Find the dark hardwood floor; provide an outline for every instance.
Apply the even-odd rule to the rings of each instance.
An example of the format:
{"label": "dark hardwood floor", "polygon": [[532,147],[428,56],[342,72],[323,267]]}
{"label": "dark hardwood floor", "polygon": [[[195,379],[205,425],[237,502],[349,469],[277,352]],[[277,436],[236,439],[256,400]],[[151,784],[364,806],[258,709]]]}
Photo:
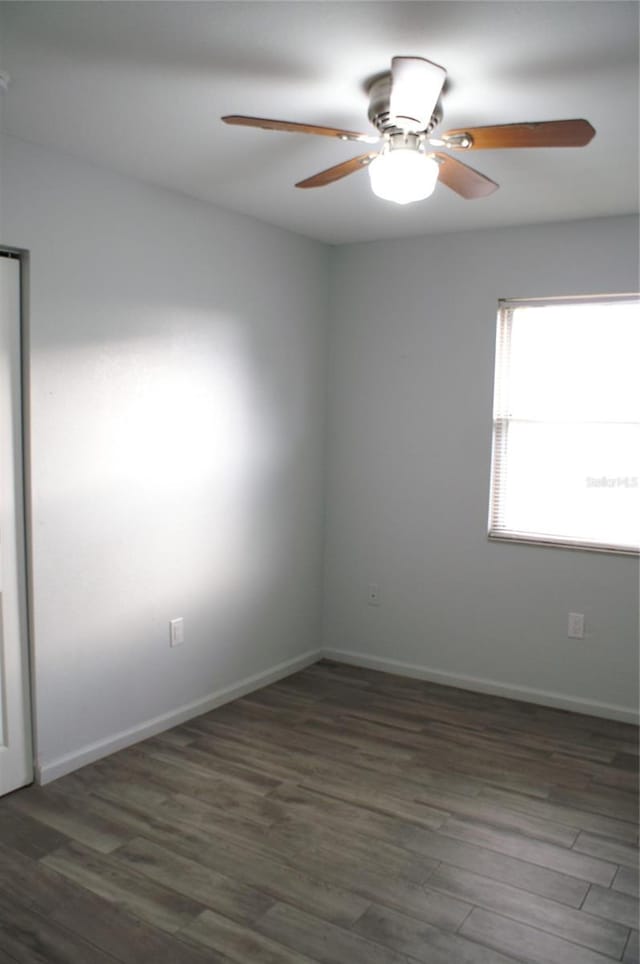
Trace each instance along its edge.
{"label": "dark hardwood floor", "polygon": [[229,964],[510,964],[606,964],[611,961],[638,962],[638,733],[634,727],[323,661],[298,674],[48,785],[28,788],[0,800],[0,964]]}

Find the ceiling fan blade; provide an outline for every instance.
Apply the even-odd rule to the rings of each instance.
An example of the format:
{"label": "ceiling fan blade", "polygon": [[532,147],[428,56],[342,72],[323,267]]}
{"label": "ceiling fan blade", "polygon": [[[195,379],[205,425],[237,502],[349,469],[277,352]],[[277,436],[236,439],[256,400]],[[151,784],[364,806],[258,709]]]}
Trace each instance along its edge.
{"label": "ceiling fan blade", "polygon": [[421,57],[393,57],[391,65],[391,86],[389,108],[392,121],[402,129],[412,131],[421,131],[426,129],[438,101],[446,76],[446,69]]}
{"label": "ceiling fan blade", "polygon": [[[551,147],[581,147],[589,143],[595,134],[595,130],[589,122],[583,119],[511,124],[451,130],[444,133],[442,138],[448,148],[459,149],[489,149]],[[469,145],[465,140],[465,135],[472,140]]]}
{"label": "ceiling fan blade", "polygon": [[486,196],[498,189],[499,185],[484,175],[458,160],[448,155],[437,153],[435,155],[439,162],[439,180],[465,199],[474,199]]}
{"label": "ceiling fan blade", "polygon": [[377,156],[377,152],[373,152],[360,155],[318,173],[294,185],[299,188],[312,188],[326,185],[364,168]]}
{"label": "ceiling fan blade", "polygon": [[269,130],[310,134],[332,137],[347,141],[358,141],[368,143],[375,143],[380,139],[378,135],[370,135],[363,133],[327,127],[263,118],[259,118],[240,115],[228,115],[221,117],[222,121],[230,125],[244,126]]}

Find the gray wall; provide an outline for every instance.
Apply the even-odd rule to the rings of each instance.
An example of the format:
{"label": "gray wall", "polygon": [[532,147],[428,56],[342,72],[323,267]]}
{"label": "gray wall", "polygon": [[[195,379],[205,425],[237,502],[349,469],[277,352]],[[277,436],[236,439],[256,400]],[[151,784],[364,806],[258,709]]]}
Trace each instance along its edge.
{"label": "gray wall", "polygon": [[[486,536],[495,317],[497,297],[626,290],[637,288],[637,222],[618,219],[357,245],[329,249],[282,231],[6,137],[3,146],[3,242],[31,249],[31,432],[35,675],[39,769],[45,780],[314,658],[321,644],[322,534],[325,522],[323,645],[343,658],[516,693],[611,714],[637,706],[638,566],[634,559],[555,549],[488,544]],[[328,484],[323,516],[327,317],[330,321]],[[586,612],[587,639],[566,639],[567,611]],[[169,649],[168,619],[185,616],[186,645]],[[367,606],[367,584],[380,584],[380,607]]]}
{"label": "gray wall", "polygon": [[[346,246],[334,251],[332,266],[328,504],[325,576],[324,644],[344,657],[388,669],[410,663],[405,669],[438,678],[605,712],[634,711],[638,702],[638,559],[580,551],[488,543],[486,533],[490,463],[492,394],[497,298],[638,290],[638,226],[636,218],[611,219]],[[567,612],[585,612],[587,637],[583,640],[567,639]],[[380,584],[380,606],[367,606],[367,586]]]}
{"label": "gray wall", "polygon": [[[319,244],[4,136],[4,241],[31,250],[31,433],[33,533],[34,637],[38,762],[45,779],[131,740],[180,712],[190,713],[216,693],[316,652],[319,644],[328,251]],[[169,648],[168,620],[180,616],[185,618],[186,642],[181,648]]]}

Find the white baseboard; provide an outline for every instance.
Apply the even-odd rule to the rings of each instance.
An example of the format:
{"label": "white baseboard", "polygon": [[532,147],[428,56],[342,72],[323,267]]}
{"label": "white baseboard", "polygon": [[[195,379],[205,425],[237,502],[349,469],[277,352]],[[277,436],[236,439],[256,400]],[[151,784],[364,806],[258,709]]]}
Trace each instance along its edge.
{"label": "white baseboard", "polygon": [[442,684],[604,718],[636,724],[640,723],[640,715],[637,709],[615,705],[488,679],[447,672],[412,663],[345,650],[324,649],[311,651],[259,673],[252,675],[207,696],[107,738],[84,746],[78,750],[48,762],[38,763],[35,768],[36,781],[43,785],[106,756],[173,727],[301,670],[323,658],[403,676],[423,679]]}
{"label": "white baseboard", "polygon": [[321,650],[312,650],[260,673],[249,676],[230,686],[214,692],[203,698],[146,721],[136,726],[85,746],[78,750],[48,762],[35,764],[36,782],[43,785],[95,761],[207,712],[217,707],[286,677],[318,661],[322,656]]}
{"label": "white baseboard", "polygon": [[640,723],[640,715],[638,709],[569,696],[564,694],[517,685],[504,683],[494,680],[451,673],[424,666],[357,652],[323,648],[322,657],[331,660],[399,675],[422,679],[441,684],[566,710],[583,714],[636,724]]}

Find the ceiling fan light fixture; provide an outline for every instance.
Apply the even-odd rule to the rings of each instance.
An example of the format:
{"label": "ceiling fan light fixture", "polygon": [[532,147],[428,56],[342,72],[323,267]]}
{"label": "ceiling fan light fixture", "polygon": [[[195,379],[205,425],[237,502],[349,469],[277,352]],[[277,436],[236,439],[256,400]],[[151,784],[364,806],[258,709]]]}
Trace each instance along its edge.
{"label": "ceiling fan light fixture", "polygon": [[367,166],[373,193],[382,199],[392,201],[399,204],[406,204],[428,198],[434,191],[438,177],[439,169],[438,162],[431,156],[427,155],[413,147],[386,148]]}

